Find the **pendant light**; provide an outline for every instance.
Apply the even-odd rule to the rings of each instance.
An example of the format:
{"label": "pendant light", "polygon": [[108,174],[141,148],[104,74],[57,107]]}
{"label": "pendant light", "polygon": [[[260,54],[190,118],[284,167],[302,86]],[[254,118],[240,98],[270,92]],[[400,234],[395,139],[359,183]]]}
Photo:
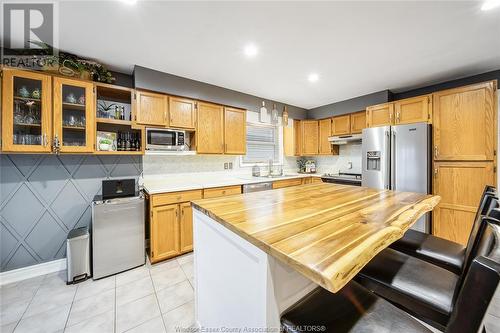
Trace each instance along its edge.
{"label": "pendant light", "polygon": [[287,107],[288,106],[284,105],[282,116],[282,120],[283,126],[288,126],[288,114]]}
{"label": "pendant light", "polygon": [[278,125],[278,111],[276,107],[276,104],[273,104],[273,108],[271,112],[271,124],[274,125]]}
{"label": "pendant light", "polygon": [[265,101],[262,101],[262,107],[260,109],[260,122],[265,122],[266,120],[266,116],[268,112],[266,107],[265,106]]}

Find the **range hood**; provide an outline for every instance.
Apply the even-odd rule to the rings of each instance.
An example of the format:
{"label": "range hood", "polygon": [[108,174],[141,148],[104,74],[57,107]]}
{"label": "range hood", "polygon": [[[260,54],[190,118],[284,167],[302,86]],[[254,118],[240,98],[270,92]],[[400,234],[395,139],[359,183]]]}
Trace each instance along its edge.
{"label": "range hood", "polygon": [[353,143],[361,143],[362,138],[362,134],[352,134],[352,135],[332,136],[328,138],[328,141],[333,145],[343,145]]}

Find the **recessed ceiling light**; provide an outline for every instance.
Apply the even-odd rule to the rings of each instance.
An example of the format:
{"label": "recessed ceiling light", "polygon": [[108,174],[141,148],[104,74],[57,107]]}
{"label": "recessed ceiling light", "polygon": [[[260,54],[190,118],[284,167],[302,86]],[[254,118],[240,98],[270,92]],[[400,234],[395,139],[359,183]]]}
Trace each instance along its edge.
{"label": "recessed ceiling light", "polygon": [[500,0],[485,0],[481,8],[481,10],[486,11],[490,10],[499,6],[500,6]]}
{"label": "recessed ceiling light", "polygon": [[310,82],[314,82],[318,81],[319,77],[320,76],[316,73],[312,73],[308,75],[308,81]]}
{"label": "recessed ceiling light", "polygon": [[244,53],[246,57],[251,58],[255,57],[258,53],[258,49],[256,45],[252,43],[248,43],[250,44],[245,45],[244,49]]}

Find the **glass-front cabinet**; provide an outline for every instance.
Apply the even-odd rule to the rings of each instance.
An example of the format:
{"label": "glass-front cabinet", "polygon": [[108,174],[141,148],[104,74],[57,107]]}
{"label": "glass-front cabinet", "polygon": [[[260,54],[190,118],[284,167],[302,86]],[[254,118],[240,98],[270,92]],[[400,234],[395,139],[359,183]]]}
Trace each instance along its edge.
{"label": "glass-front cabinet", "polygon": [[64,78],[54,77],[53,86],[54,114],[54,138],[55,148],[61,152],[79,153],[86,152],[93,152],[94,148],[95,119],[94,108],[94,87],[93,83]]}
{"label": "glass-front cabinet", "polygon": [[51,116],[51,77],[45,74],[8,69],[3,71],[2,125],[2,149],[6,152],[51,152]]}

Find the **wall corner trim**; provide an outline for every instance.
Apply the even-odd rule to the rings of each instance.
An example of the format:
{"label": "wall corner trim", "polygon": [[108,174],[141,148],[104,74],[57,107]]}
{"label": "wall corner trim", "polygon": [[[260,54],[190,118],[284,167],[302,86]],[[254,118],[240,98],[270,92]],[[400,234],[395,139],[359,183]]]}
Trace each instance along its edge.
{"label": "wall corner trim", "polygon": [[66,258],[56,260],[39,264],[29,266],[17,269],[6,271],[0,273],[0,286],[21,281],[27,279],[56,272],[61,271],[66,269]]}

